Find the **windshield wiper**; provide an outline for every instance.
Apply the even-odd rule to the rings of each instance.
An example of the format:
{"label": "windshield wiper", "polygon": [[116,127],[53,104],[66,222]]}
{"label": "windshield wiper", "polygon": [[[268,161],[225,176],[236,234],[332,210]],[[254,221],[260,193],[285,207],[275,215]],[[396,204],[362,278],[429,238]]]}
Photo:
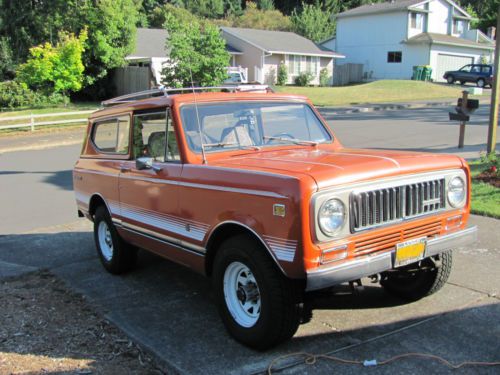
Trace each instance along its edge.
{"label": "windshield wiper", "polygon": [[265,140],[273,140],[281,142],[292,143],[299,145],[306,145],[317,146],[319,142],[307,140],[302,140],[294,138],[284,137],[267,136],[263,136],[264,141]]}
{"label": "windshield wiper", "polygon": [[261,149],[259,146],[249,145],[240,145],[239,143],[235,142],[218,142],[220,143],[215,143],[203,144],[204,147],[211,147],[215,148],[217,147],[222,148],[230,146],[238,146],[238,149],[246,149],[258,151]]}
{"label": "windshield wiper", "polygon": [[232,142],[228,143],[230,142],[223,143],[225,142],[220,142],[218,143],[213,143],[203,144],[204,147],[219,147],[221,148],[229,146],[233,146],[238,145],[238,143]]}

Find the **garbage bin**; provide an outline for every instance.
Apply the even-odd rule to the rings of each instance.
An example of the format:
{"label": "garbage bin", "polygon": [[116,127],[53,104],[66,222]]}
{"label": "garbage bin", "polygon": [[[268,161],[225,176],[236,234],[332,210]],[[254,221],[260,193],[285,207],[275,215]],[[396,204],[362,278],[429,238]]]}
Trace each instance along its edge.
{"label": "garbage bin", "polygon": [[413,66],[413,71],[412,80],[421,80],[422,78],[423,69],[422,66]]}
{"label": "garbage bin", "polygon": [[421,80],[426,81],[430,81],[431,79],[432,72],[432,68],[429,66],[424,66],[423,69],[422,73]]}

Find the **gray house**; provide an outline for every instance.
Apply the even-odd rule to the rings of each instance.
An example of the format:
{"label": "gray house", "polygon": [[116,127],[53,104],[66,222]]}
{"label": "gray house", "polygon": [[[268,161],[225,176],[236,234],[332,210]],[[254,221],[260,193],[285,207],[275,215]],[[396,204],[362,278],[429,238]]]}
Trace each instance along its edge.
{"label": "gray house", "polygon": [[276,76],[279,64],[283,63],[287,66],[288,76],[288,83],[293,83],[295,79],[300,73],[308,72],[313,75],[312,84],[319,84],[319,74],[322,69],[327,69],[329,77],[333,76],[334,59],[344,58],[344,56],[324,47],[318,45],[310,40],[292,32],[287,32],[227,27],[221,27],[222,35],[227,44],[242,52],[234,57],[234,65],[248,68],[249,81],[272,84],[276,82]]}
{"label": "gray house", "polygon": [[[319,46],[310,40],[291,32],[285,32],[239,28],[221,27],[221,34],[226,42],[226,48],[231,57],[230,64],[247,72],[249,82],[275,84],[279,64],[283,63],[287,66],[288,74],[288,83],[293,83],[296,77],[303,72],[310,72],[313,76],[312,84],[319,84],[319,74],[322,68],[327,69],[329,77],[333,75],[334,60],[343,56],[324,47]],[[114,69],[114,83],[118,95],[145,90],[159,86],[162,80],[161,73],[163,67],[169,60],[168,51],[165,47],[168,34],[165,29],[156,29],[138,28],[135,47],[134,51],[124,59],[129,63],[125,67]]]}

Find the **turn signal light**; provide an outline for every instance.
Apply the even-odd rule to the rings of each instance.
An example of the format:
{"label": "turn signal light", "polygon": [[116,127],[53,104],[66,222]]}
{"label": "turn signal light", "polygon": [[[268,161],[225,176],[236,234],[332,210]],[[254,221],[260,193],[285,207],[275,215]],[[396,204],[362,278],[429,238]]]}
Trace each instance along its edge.
{"label": "turn signal light", "polygon": [[322,253],[320,264],[326,264],[332,262],[341,260],[346,258],[347,256],[347,245],[344,245],[336,247],[329,249],[325,249]]}

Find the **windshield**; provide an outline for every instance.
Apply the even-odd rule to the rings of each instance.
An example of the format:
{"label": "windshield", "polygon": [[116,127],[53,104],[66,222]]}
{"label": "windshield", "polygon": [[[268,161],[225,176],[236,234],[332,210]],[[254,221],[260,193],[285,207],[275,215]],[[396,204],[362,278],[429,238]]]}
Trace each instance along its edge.
{"label": "windshield", "polygon": [[198,105],[198,115],[194,105],[186,105],[181,108],[181,116],[184,130],[189,147],[196,152],[201,152],[201,147],[198,127],[198,116],[203,137],[203,144],[207,153],[230,149],[258,149],[262,147],[280,144],[291,144],[314,145],[331,141],[331,137],[313,111],[308,105],[300,103],[266,102],[235,102],[231,103],[202,104]]}

